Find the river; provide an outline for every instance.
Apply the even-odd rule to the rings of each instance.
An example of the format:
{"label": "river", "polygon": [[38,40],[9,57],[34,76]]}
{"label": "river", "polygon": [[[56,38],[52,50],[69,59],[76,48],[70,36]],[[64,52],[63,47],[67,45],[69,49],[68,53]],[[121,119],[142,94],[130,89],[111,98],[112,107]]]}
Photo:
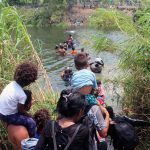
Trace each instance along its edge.
{"label": "river", "polygon": [[[76,48],[79,52],[82,47],[84,47],[86,52],[90,53],[91,60],[93,60],[97,57],[101,57],[103,59],[104,63],[105,64],[101,74],[96,74],[97,78],[101,80],[105,91],[106,99],[106,103],[113,106],[115,109],[116,107],[118,111],[120,110],[119,103],[118,103],[121,99],[122,88],[115,82],[110,82],[113,80],[117,79],[119,76],[121,71],[120,71],[118,67],[119,59],[119,53],[117,52],[113,53],[109,52],[104,52],[96,53],[93,48],[94,40],[95,37],[99,37],[104,36],[111,39],[115,43],[117,44],[126,40],[126,37],[120,32],[119,31],[102,33],[94,29],[79,27],[78,28],[74,28],[69,30],[74,30],[75,32],[73,35],[76,44]],[[54,90],[59,92],[63,89],[65,88],[65,84],[60,77],[60,73],[66,68],[64,67],[70,67],[75,71],[74,63],[73,62],[73,57],[69,56],[62,57],[57,54],[56,53],[55,49],[55,45],[67,40],[68,34],[66,34],[62,28],[54,27],[41,28],[37,28],[33,27],[35,28],[28,28],[28,31],[31,36],[31,39],[40,56],[42,59],[43,64],[48,73],[52,86]],[[41,42],[36,42],[39,41]]]}

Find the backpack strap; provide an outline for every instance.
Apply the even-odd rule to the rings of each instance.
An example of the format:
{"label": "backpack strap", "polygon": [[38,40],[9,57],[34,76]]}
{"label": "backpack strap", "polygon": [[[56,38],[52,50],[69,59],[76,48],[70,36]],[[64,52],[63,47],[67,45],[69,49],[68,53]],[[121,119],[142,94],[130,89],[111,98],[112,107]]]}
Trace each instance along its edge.
{"label": "backpack strap", "polygon": [[[81,125],[82,124],[79,124],[76,129],[73,135],[64,149],[65,150],[67,150],[74,139],[79,130],[79,129]],[[54,150],[57,150],[57,147],[55,135],[54,124],[55,126],[55,121],[52,121],[52,134],[54,147]]]}
{"label": "backpack strap", "polygon": [[52,121],[52,134],[54,147],[54,150],[57,150],[57,147],[55,135],[54,124],[55,126],[55,121]]}
{"label": "backpack strap", "polygon": [[79,130],[79,129],[81,125],[82,124],[79,124],[76,129],[72,137],[69,141],[65,148],[63,149],[66,150],[67,150],[74,139]]}

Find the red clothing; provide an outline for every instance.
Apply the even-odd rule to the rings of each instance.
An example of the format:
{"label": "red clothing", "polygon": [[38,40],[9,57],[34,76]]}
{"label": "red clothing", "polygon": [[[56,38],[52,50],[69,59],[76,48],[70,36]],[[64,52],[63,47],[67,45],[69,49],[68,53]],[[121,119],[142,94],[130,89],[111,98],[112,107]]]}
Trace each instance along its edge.
{"label": "red clothing", "polygon": [[101,85],[99,86],[98,87],[98,95],[104,98],[105,98],[104,93],[103,87]]}

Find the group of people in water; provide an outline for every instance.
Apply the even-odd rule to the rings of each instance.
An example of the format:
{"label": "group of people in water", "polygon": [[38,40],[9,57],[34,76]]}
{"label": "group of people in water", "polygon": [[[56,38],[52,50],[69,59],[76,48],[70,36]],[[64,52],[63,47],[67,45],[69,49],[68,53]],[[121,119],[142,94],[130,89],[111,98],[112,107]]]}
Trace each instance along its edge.
{"label": "group of people in water", "polygon": [[66,41],[62,43],[60,43],[60,44],[55,46],[56,53],[59,53],[60,56],[64,56],[67,55],[67,50],[70,49],[71,49],[70,55],[71,54],[72,55],[76,55],[77,53],[77,49],[76,51],[75,46],[72,35],[70,34],[67,40],[68,41]]}
{"label": "group of people in water", "polygon": [[[88,65],[88,58],[86,53],[82,52],[75,55],[74,60],[75,68],[78,70],[72,74],[70,87],[61,91],[56,107],[56,120],[52,120],[50,116],[50,111],[43,108],[37,111],[33,116],[30,114],[28,112],[32,106],[32,92],[29,90],[24,90],[24,88],[37,80],[38,70],[36,65],[30,62],[24,62],[18,65],[15,71],[14,76],[14,81],[11,81],[3,90],[0,96],[0,120],[7,124],[7,129],[9,138],[13,146],[15,150],[32,150],[30,149],[39,150],[103,150],[107,150],[107,144],[105,140],[111,125],[111,117],[115,115],[110,114],[105,107],[106,105],[104,101],[105,100],[105,96],[102,88],[101,81],[97,80],[95,74],[91,71],[87,69]],[[118,149],[118,147],[115,147],[116,150],[132,150],[135,148],[127,149],[123,146]],[[21,130],[17,129],[21,126],[26,127],[19,133],[17,133]],[[12,142],[15,137],[15,143]],[[26,138],[25,140],[22,138]]]}

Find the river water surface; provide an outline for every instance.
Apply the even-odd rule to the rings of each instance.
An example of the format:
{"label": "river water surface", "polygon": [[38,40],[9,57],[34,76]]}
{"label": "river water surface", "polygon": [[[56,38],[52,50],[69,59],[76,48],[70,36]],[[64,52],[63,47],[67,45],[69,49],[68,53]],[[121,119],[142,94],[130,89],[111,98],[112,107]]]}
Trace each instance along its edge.
{"label": "river water surface", "polygon": [[[95,59],[96,57],[100,57],[103,59],[104,63],[105,64],[101,74],[96,74],[97,78],[101,80],[105,91],[106,99],[106,103],[110,105],[111,105],[119,110],[118,102],[121,98],[121,95],[122,91],[120,86],[112,83],[111,80],[113,80],[119,77],[121,71],[119,70],[118,66],[119,60],[119,56],[118,52],[113,53],[109,52],[104,52],[96,53],[93,48],[94,40],[95,36],[97,38],[104,36],[111,39],[115,43],[117,44],[126,40],[125,36],[119,32],[112,32],[102,33],[94,29],[80,27],[78,28],[71,29],[69,30],[74,30],[75,32],[76,33],[72,34],[76,45],[76,49],[80,52],[80,50],[83,46],[85,49],[85,51],[89,53],[91,58],[91,61]],[[73,61],[73,57],[69,55],[64,57],[59,56],[54,49],[56,44],[58,44],[66,40],[68,36],[68,34],[64,32],[63,28],[53,27],[44,28],[46,27],[42,28],[28,28],[29,34],[31,35],[31,39],[33,43],[42,59],[43,64],[48,73],[52,86],[54,90],[59,92],[63,89],[65,88],[65,84],[60,77],[60,73],[66,68],[64,67],[71,67],[75,72],[75,69]],[[41,42],[37,42],[38,39]]]}

